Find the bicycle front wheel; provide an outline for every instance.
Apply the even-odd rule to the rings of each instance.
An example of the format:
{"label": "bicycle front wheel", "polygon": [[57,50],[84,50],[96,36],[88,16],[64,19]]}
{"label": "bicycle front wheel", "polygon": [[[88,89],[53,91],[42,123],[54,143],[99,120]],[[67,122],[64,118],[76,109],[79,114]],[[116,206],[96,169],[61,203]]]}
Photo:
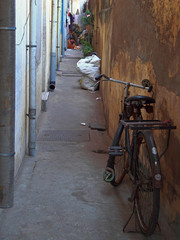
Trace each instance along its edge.
{"label": "bicycle front wheel", "polygon": [[155,164],[159,164],[159,160],[154,140],[151,132],[147,130],[148,131],[143,131],[138,133],[137,140],[137,153],[136,176],[138,182],[138,186],[135,198],[136,210],[139,226],[142,232],[146,235],[151,235],[155,230],[157,225],[159,213],[160,201],[160,188],[155,188],[153,181]]}

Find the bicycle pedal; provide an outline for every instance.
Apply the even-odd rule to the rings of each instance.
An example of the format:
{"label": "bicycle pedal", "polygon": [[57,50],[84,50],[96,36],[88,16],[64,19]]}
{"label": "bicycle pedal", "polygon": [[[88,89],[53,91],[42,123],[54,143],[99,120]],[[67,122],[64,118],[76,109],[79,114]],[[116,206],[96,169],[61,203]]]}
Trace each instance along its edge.
{"label": "bicycle pedal", "polygon": [[103,177],[104,181],[110,183],[108,182],[112,182],[115,176],[114,174],[114,170],[111,168],[107,167],[104,172]]}
{"label": "bicycle pedal", "polygon": [[124,152],[124,149],[120,146],[112,146],[108,149],[109,155],[114,156],[122,156]]}

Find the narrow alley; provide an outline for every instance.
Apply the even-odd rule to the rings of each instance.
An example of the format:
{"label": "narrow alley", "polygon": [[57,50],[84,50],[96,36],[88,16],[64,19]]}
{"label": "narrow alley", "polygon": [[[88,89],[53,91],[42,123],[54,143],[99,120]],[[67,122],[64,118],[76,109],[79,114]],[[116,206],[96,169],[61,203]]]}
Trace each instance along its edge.
{"label": "narrow alley", "polygon": [[[102,176],[107,157],[107,150],[110,140],[107,136],[106,131],[91,130],[88,125],[93,123],[105,125],[99,91],[92,93],[80,88],[79,80],[81,76],[76,70],[76,63],[81,56],[81,50],[68,50],[63,60],[60,64],[61,71],[56,71],[56,88],[54,92],[50,92],[50,96],[48,101],[47,112],[42,112],[39,121],[37,139],[37,155],[35,158],[27,156],[25,157],[15,184],[15,194],[14,207],[9,209],[0,210],[0,240],[97,240],[108,239],[117,240],[124,239],[129,240],[158,239],[175,239],[172,234],[169,238],[166,225],[162,224],[163,231],[163,235],[157,230],[153,236],[146,238],[141,233],[123,233],[122,229],[130,214],[133,206],[128,202],[129,192],[127,185],[125,184],[116,189],[102,181]],[[134,229],[134,218],[127,229]],[[85,123],[85,126],[80,123]]]}

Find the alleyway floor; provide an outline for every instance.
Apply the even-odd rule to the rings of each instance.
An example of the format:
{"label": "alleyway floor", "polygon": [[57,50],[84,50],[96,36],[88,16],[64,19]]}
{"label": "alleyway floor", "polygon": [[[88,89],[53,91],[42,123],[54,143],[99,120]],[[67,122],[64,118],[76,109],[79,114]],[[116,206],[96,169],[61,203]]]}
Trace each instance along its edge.
{"label": "alleyway floor", "polygon": [[[130,191],[125,182],[118,188],[114,189],[111,185],[107,184],[101,179],[108,155],[107,151],[110,141],[107,135],[106,131],[91,130],[88,125],[93,123],[105,125],[105,121],[103,116],[102,103],[99,90],[95,93],[91,93],[86,90],[81,89],[79,82],[81,76],[76,70],[76,63],[81,56],[80,50],[68,50],[64,59],[60,64],[61,71],[57,71],[56,80],[56,88],[54,92],[50,92],[48,103],[47,112],[42,112],[38,123],[37,146],[37,156],[34,158],[27,156],[24,159],[23,164],[16,179],[15,190],[15,197],[14,208],[8,209],[0,210],[0,240],[108,240],[139,240],[150,239],[154,240],[165,239],[174,239],[172,235],[165,232],[160,233],[158,229],[154,235],[148,238],[139,233],[123,233],[122,229],[130,214],[132,209],[132,204],[127,200],[130,195]],[[134,217],[127,228],[130,230],[134,230]],[[161,228],[169,229],[163,223]],[[80,123],[85,123],[85,126]]]}

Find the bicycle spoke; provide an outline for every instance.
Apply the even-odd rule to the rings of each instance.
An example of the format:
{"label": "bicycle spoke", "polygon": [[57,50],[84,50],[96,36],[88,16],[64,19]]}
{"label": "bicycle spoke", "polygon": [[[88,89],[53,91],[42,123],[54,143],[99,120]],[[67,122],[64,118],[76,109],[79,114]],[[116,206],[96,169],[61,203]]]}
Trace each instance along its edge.
{"label": "bicycle spoke", "polygon": [[[138,137],[138,143],[137,150],[138,154],[136,168],[136,176],[138,184],[137,192],[136,195],[135,199],[136,203],[136,210],[139,222],[140,227],[143,232],[148,235],[152,234],[152,233],[155,229],[157,222],[159,210],[158,205],[159,207],[159,189],[154,189],[152,178],[153,174],[152,165],[153,164],[150,158],[148,147],[145,137],[140,133]],[[155,208],[155,204],[157,204],[157,207]]]}

